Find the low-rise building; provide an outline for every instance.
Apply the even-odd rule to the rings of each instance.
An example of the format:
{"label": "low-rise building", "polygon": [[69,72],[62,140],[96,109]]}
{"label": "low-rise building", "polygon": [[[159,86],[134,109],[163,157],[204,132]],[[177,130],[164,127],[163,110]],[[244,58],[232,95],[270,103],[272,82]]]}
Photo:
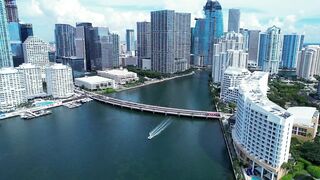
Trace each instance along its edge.
{"label": "low-rise building", "polygon": [[75,84],[76,86],[90,90],[96,90],[110,88],[116,89],[116,84],[114,80],[98,76],[89,76],[91,77],[87,77],[77,78],[75,80]]}
{"label": "low-rise building", "polygon": [[131,72],[126,69],[111,69],[113,70],[99,71],[98,70],[98,75],[102,77],[108,78],[113,80],[118,84],[123,85],[129,83],[133,81],[135,81],[139,80],[137,73]]}
{"label": "low-rise building", "polygon": [[316,137],[317,133],[318,124],[319,118],[319,113],[317,109],[313,107],[292,107],[287,110],[290,113],[294,116],[294,120],[292,136],[297,138],[303,141],[310,141],[314,139]]}
{"label": "low-rise building", "polygon": [[18,106],[22,104],[27,102],[25,85],[24,78],[23,74],[17,70],[13,68],[4,68],[0,69],[0,111],[3,112],[11,111],[15,109]]}
{"label": "low-rise building", "polygon": [[235,103],[237,102],[239,86],[242,79],[243,79],[247,76],[251,74],[250,73],[247,69],[243,68],[232,67],[228,67],[224,73],[221,88],[221,92],[220,96],[221,100],[227,103]]}
{"label": "low-rise building", "polygon": [[66,98],[70,97],[75,94],[74,93],[74,88],[72,70],[69,66],[66,66],[62,64],[55,64],[51,66],[46,68],[46,74],[47,90],[47,94],[53,97],[54,98]]}
{"label": "low-rise building", "polygon": [[26,93],[27,99],[32,99],[38,97],[42,97],[46,96],[46,93],[44,93],[43,85],[42,81],[42,77],[41,68],[30,63],[24,63],[17,68],[18,71],[22,73],[24,78],[23,81],[25,83]]}

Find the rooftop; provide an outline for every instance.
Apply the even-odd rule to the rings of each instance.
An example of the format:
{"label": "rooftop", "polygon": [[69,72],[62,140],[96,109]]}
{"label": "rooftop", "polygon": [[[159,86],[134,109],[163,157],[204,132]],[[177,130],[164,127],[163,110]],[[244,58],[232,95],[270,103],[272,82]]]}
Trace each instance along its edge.
{"label": "rooftop", "polygon": [[4,67],[6,68],[1,68],[0,70],[0,74],[9,74],[18,73],[18,72],[15,68],[9,67]]}
{"label": "rooftop", "polygon": [[222,8],[219,2],[217,1],[208,0],[205,6],[204,5],[204,10],[208,10],[213,11],[218,10],[222,10]]}
{"label": "rooftop", "polygon": [[38,68],[36,66],[30,63],[25,63],[21,64],[18,68],[19,69],[29,69]]}
{"label": "rooftop", "polygon": [[126,75],[131,74],[129,75],[134,74],[136,73],[132,72],[131,72],[126,69],[111,69],[113,70],[100,71],[98,72],[106,73],[119,76],[124,75]]}
{"label": "rooftop", "polygon": [[236,74],[234,75],[240,74],[238,75],[244,74],[248,74],[250,73],[247,69],[243,68],[232,67],[228,67],[225,72],[225,74]]}
{"label": "rooftop", "polygon": [[80,81],[94,84],[104,82],[108,82],[115,81],[107,78],[106,78],[98,76],[89,76],[87,77],[77,78],[74,80],[79,81]]}
{"label": "rooftop", "polygon": [[291,107],[290,109],[289,107],[287,111],[293,115],[294,115],[294,124],[296,124],[302,126],[313,127],[315,123],[313,117],[318,116],[319,116],[319,113],[315,107]]}

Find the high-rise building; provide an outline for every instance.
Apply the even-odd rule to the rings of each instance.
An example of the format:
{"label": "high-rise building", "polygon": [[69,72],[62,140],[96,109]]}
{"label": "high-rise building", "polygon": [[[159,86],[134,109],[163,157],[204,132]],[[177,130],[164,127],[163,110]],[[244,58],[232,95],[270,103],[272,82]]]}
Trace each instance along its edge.
{"label": "high-rise building", "polygon": [[252,172],[261,177],[261,179],[272,180],[277,180],[281,178],[284,172],[281,168],[282,165],[288,161],[294,117],[284,109],[271,101],[267,98],[268,82],[268,72],[256,72],[243,80],[240,85],[237,103],[237,111],[235,128],[233,129],[232,136],[234,143],[236,147],[236,151],[239,157],[250,165]]}
{"label": "high-rise building", "polygon": [[281,32],[280,28],[274,26],[267,29],[266,33],[261,33],[260,35],[259,50],[259,58],[258,65],[263,71],[268,72],[272,75],[277,74],[278,74],[281,56],[281,50],[282,46],[281,37]]}
{"label": "high-rise building", "polygon": [[26,95],[27,99],[32,99],[38,97],[42,97],[46,95],[44,92],[42,81],[42,77],[41,68],[31,64],[25,64],[25,63],[21,65],[16,69],[23,75],[23,81],[25,84],[26,91]]}
{"label": "high-rise building", "polygon": [[300,42],[299,51],[301,51],[304,45],[304,43],[305,35],[301,35]]}
{"label": "high-rise building", "polygon": [[31,24],[20,24],[21,38],[22,44],[29,36],[33,36],[33,25]]}
{"label": "high-rise building", "polygon": [[76,56],[75,45],[75,38],[76,28],[70,25],[66,24],[56,24],[55,27],[55,35],[56,51],[56,55],[58,58],[63,57],[67,57]]}
{"label": "high-rise building", "polygon": [[249,34],[248,47],[249,61],[254,63],[258,64],[258,58],[259,42],[259,38],[260,30],[249,30]]}
{"label": "high-rise building", "polygon": [[5,2],[5,8],[7,16],[7,21],[10,22],[19,22],[18,9],[16,4],[16,0],[4,0]]}
{"label": "high-rise building", "polygon": [[247,52],[249,51],[249,30],[247,29],[240,28],[239,32],[241,33],[239,34],[242,34],[244,39],[243,50]]}
{"label": "high-rise building", "polygon": [[11,67],[13,66],[13,62],[10,52],[11,54],[11,50],[9,36],[7,20],[7,18],[4,1],[2,0],[0,0],[0,68],[5,67]]}
{"label": "high-rise building", "polygon": [[137,49],[138,63],[138,67],[141,68],[142,68],[142,59],[150,59],[151,57],[151,23],[149,22],[137,22]]}
{"label": "high-rise building", "polygon": [[296,67],[297,54],[298,54],[300,46],[300,42],[301,36],[300,36],[296,34],[287,34],[289,35],[284,35],[282,53],[282,63],[281,68],[286,69],[295,69]]}
{"label": "high-rise building", "polygon": [[25,84],[25,80],[22,73],[21,73],[17,70],[11,67],[9,67],[4,68],[0,68],[0,111],[2,112],[11,111],[13,110],[19,105],[27,102]]}
{"label": "high-rise building", "polygon": [[31,36],[27,38],[23,44],[23,50],[25,63],[31,63],[31,64],[39,66],[43,68],[47,65],[49,64],[49,47],[48,43],[45,42],[39,38],[37,37]]}
{"label": "high-rise building", "polygon": [[228,26],[228,32],[237,32],[237,33],[239,32],[240,24],[240,9],[229,9],[229,13]]}
{"label": "high-rise building", "polygon": [[11,45],[12,55],[14,67],[16,67],[23,63],[24,62],[22,44],[21,37],[21,33],[20,24],[16,22],[11,22],[8,24],[9,29],[10,45]]}
{"label": "high-rise building", "polygon": [[132,29],[127,29],[126,32],[126,42],[127,50],[128,52],[132,52],[135,51],[135,41],[134,30]]}
{"label": "high-rise building", "polygon": [[73,81],[72,70],[70,67],[60,64],[55,64],[51,66],[46,68],[46,74],[47,90],[47,94],[53,97],[54,98],[66,98],[71,96],[74,95],[74,86]]}
{"label": "high-rise building", "polygon": [[92,57],[90,49],[92,41],[91,35],[92,25],[91,23],[77,23],[76,28],[75,42],[76,48],[76,55],[78,58],[82,58],[84,59],[85,71],[91,71],[91,57]]}
{"label": "high-rise building", "polygon": [[118,37],[113,34],[110,33],[108,28],[100,27],[96,27],[92,29],[92,34],[91,32],[93,42],[92,43],[92,69],[95,70],[101,70],[110,69],[116,67],[118,67],[119,55],[119,50],[117,47],[119,46],[118,41]]}
{"label": "high-rise building", "polygon": [[196,62],[197,62],[203,63],[204,64],[199,64],[205,66],[212,65],[213,49],[213,45],[217,39],[218,39],[223,36],[224,32],[223,27],[223,17],[222,8],[219,2],[217,1],[208,0],[203,10],[204,10],[205,18],[203,19],[196,19],[196,25],[194,31],[193,41],[194,43],[193,47],[196,48],[192,51],[194,54],[194,58]]}
{"label": "high-rise building", "polygon": [[214,44],[213,51],[212,77],[214,83],[219,83],[222,81],[224,72],[229,66],[241,68],[247,68],[248,60],[248,55],[243,49],[244,39],[243,35],[239,33],[229,32],[230,33],[226,33],[221,39],[220,38],[218,43]]}
{"label": "high-rise building", "polygon": [[297,72],[296,72],[298,77],[308,80],[314,80],[314,76],[316,75],[320,75],[320,46],[313,45],[303,48],[299,53],[297,63]]}
{"label": "high-rise building", "polygon": [[320,81],[319,81],[317,90],[318,98],[319,100],[320,98]]}
{"label": "high-rise building", "polygon": [[223,78],[223,80],[221,84],[221,88],[220,99],[225,102],[228,103],[236,103],[237,101],[238,96],[239,86],[242,80],[243,79],[248,76],[250,75],[250,73],[247,69],[243,68],[232,67],[228,67],[224,73]]}
{"label": "high-rise building", "polygon": [[161,11],[157,11],[151,12],[151,50],[152,70],[163,73],[171,74],[177,72],[186,70],[189,68],[190,56],[191,31],[190,27],[191,19],[191,14],[187,13],[176,13],[172,10],[165,10]]}
{"label": "high-rise building", "polygon": [[119,53],[120,49],[119,51],[120,45],[120,39],[118,34],[112,33],[112,37],[113,51],[113,67],[116,68],[120,67],[119,56],[120,56]]}

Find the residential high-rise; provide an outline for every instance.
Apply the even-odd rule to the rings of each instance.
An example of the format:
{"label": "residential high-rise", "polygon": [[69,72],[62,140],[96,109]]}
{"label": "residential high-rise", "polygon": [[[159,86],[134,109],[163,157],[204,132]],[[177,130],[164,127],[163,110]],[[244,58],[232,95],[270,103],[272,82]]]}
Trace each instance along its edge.
{"label": "residential high-rise", "polygon": [[91,35],[92,25],[91,23],[77,23],[76,28],[75,42],[76,48],[76,55],[78,58],[82,58],[84,59],[85,71],[91,71],[91,57],[92,57],[90,49],[92,41]]}
{"label": "residential high-rise", "polygon": [[194,31],[194,38],[193,42],[196,43],[192,46],[196,49],[193,50],[194,56],[195,61],[202,62],[203,62],[203,64],[199,64],[205,66],[212,65],[213,48],[213,44],[214,44],[216,40],[223,36],[224,31],[223,28],[223,17],[222,8],[219,2],[217,1],[208,0],[203,10],[204,10],[205,18],[203,19],[196,19],[196,25]]}
{"label": "residential high-rise", "polygon": [[317,91],[318,99],[320,99],[320,82],[319,80]]}
{"label": "residential high-rise", "polygon": [[75,43],[75,38],[76,28],[70,25],[66,24],[55,24],[55,34],[56,52],[56,56],[59,58],[63,57],[67,57],[76,56]]}
{"label": "residential high-rise", "polygon": [[305,35],[301,35],[300,42],[299,51],[301,51],[304,45],[304,43]]}
{"label": "residential high-rise", "polygon": [[0,111],[2,112],[11,111],[13,110],[19,105],[27,102],[25,84],[25,80],[22,73],[21,73],[17,70],[11,67],[9,67],[4,68],[0,68]]}
{"label": "residential high-rise", "polygon": [[249,61],[254,63],[258,64],[258,58],[259,42],[259,38],[260,30],[249,30],[249,34],[248,47]]}
{"label": "residential high-rise", "polygon": [[241,82],[238,95],[236,122],[235,127],[232,132],[233,141],[236,147],[236,151],[239,157],[250,165],[251,172],[257,174],[261,179],[272,180],[278,180],[284,175],[281,166],[288,161],[294,117],[284,109],[271,101],[267,98],[268,84],[268,72],[260,72],[256,71],[250,76],[246,78]]}
{"label": "residential high-rise", "polygon": [[314,76],[316,75],[320,75],[320,46],[313,45],[303,48],[299,53],[297,63],[297,72],[296,72],[298,77],[308,80],[314,80]]}
{"label": "residential high-rise", "polygon": [[287,34],[289,35],[284,35],[282,53],[282,61],[281,68],[286,69],[295,69],[296,67],[297,54],[298,54],[300,46],[300,42],[301,36],[300,36],[296,34]]}
{"label": "residential high-rise", "polygon": [[249,51],[249,30],[247,29],[240,28],[239,33],[242,34],[244,39],[243,50],[247,52]]}
{"label": "residential high-rise", "polygon": [[45,42],[39,38],[37,37],[31,36],[27,38],[23,44],[23,50],[25,63],[31,63],[31,64],[39,66],[43,68],[47,65],[49,64],[49,47],[48,43]]}
{"label": "residential high-rise", "polygon": [[141,68],[142,68],[142,59],[150,59],[151,57],[151,23],[149,22],[137,22],[137,49],[138,63],[138,67]]}
{"label": "residential high-rise", "polygon": [[66,98],[71,96],[74,95],[74,86],[73,81],[72,70],[70,67],[60,64],[55,64],[51,66],[46,68],[46,74],[47,90],[47,94],[53,97],[54,98]]}
{"label": "residential high-rise", "polygon": [[118,34],[112,33],[112,37],[113,51],[113,67],[116,68],[120,67],[119,56],[120,56],[119,54],[120,48],[119,50],[120,46],[120,39]]}
{"label": "residential high-rise", "polygon": [[135,41],[134,30],[132,29],[127,29],[126,32],[126,40],[127,52],[131,52],[135,51]]}
{"label": "residential high-rise", "polygon": [[229,9],[229,13],[228,26],[228,32],[237,32],[237,33],[239,32],[240,24],[240,9]]}
{"label": "residential high-rise", "polygon": [[22,44],[29,36],[33,36],[33,25],[31,24],[20,24],[21,38]]}
{"label": "residential high-rise", "polygon": [[190,27],[191,19],[191,14],[185,13],[176,13],[172,10],[164,10],[158,11],[151,12],[151,50],[152,70],[163,73],[171,74],[177,72],[186,70],[189,68],[190,56],[191,31]]}
{"label": "residential high-rise", "polygon": [[221,84],[221,88],[220,99],[226,103],[235,103],[237,102],[239,87],[242,80],[243,79],[246,77],[250,75],[250,73],[247,69],[243,68],[232,67],[228,67],[225,71],[223,77],[222,83]]}
{"label": "residential high-rise", "polygon": [[241,68],[247,68],[248,60],[248,55],[243,49],[244,39],[243,35],[239,33],[229,32],[230,33],[226,33],[221,39],[220,38],[218,43],[214,44],[213,51],[212,77],[214,83],[219,83],[222,81],[224,72],[229,66]]}
{"label": "residential high-rise", "polygon": [[19,22],[18,9],[16,4],[16,0],[4,0],[5,2],[5,8],[7,16],[7,21],[10,22]]}
{"label": "residential high-rise", "polygon": [[15,68],[24,62],[22,44],[21,37],[21,33],[20,24],[16,22],[10,22],[8,25],[9,29],[10,45],[11,45],[13,64]]}
{"label": "residential high-rise", "polygon": [[282,45],[281,40],[281,36],[280,32],[281,32],[280,28],[274,26],[267,29],[266,33],[261,33],[260,35],[259,50],[259,58],[258,65],[260,68],[261,66],[263,71],[268,72],[272,75],[277,74],[278,74],[281,57],[281,51]]}
{"label": "residential high-rise", "polygon": [[31,64],[25,64],[25,63],[21,65],[16,69],[23,75],[23,81],[25,84],[26,91],[26,95],[27,99],[32,99],[38,97],[42,97],[46,95],[44,92],[42,81],[42,77],[41,68]]}
{"label": "residential high-rise", "polygon": [[10,52],[11,54],[10,42],[8,29],[7,18],[4,1],[2,0],[0,0],[0,68],[5,67],[11,67],[13,66],[13,62]]}

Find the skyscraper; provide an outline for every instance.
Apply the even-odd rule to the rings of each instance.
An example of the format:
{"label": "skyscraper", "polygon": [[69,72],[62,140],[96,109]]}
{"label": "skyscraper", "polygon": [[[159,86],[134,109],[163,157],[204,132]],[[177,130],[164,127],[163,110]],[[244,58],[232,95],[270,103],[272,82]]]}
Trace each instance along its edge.
{"label": "skyscraper", "polygon": [[91,71],[91,57],[92,57],[90,49],[92,41],[91,35],[92,25],[91,23],[77,23],[76,28],[75,42],[76,48],[76,56],[79,58],[83,58],[84,60],[84,66],[85,71]]}
{"label": "skyscraper", "polygon": [[259,42],[259,38],[260,30],[249,30],[249,34],[248,47],[249,61],[258,64],[258,58]]}
{"label": "skyscraper", "polygon": [[31,63],[31,64],[39,66],[43,68],[47,65],[49,64],[49,47],[48,43],[45,42],[39,38],[37,37],[31,36],[26,39],[27,40],[23,43],[23,47],[24,59],[26,63]]}
{"label": "skyscraper", "polygon": [[259,58],[258,65],[263,68],[262,69],[263,71],[268,72],[272,75],[277,74],[278,74],[281,56],[281,47],[282,49],[281,37],[280,33],[281,31],[279,27],[274,26],[267,29],[266,33],[264,33],[260,34],[259,54]]}
{"label": "skyscraper", "polygon": [[138,63],[138,67],[141,68],[142,68],[142,59],[150,59],[151,57],[151,23],[149,22],[137,22],[137,49]]}
{"label": "skyscraper", "polygon": [[63,57],[67,57],[76,56],[75,43],[75,36],[76,30],[73,26],[66,24],[56,24],[55,27],[55,35],[56,51],[56,55],[58,58]]}
{"label": "skyscraper", "polygon": [[296,34],[287,34],[289,35],[284,35],[283,45],[282,52],[282,61],[281,68],[288,69],[294,69],[296,68],[296,64],[297,56],[300,46],[300,42],[301,36],[300,36]]}
{"label": "skyscraper", "polygon": [[22,44],[29,36],[33,36],[33,25],[31,24],[20,24],[21,38]]}
{"label": "skyscraper", "polygon": [[112,37],[113,51],[113,67],[116,68],[120,66],[119,59],[119,53],[120,49],[119,51],[120,45],[120,39],[118,34],[112,33]]}
{"label": "skyscraper", "polygon": [[312,45],[311,45],[301,49],[303,50],[299,52],[297,63],[297,76],[304,79],[309,80],[314,80],[314,76],[316,75],[320,75],[320,46]]}
{"label": "skyscraper", "polygon": [[8,25],[9,29],[10,45],[11,45],[13,64],[15,68],[24,62],[22,46],[21,35],[21,31],[20,24],[16,22],[10,22]]}
{"label": "skyscraper", "polygon": [[163,73],[171,74],[176,72],[183,71],[189,68],[190,56],[191,31],[190,27],[191,19],[191,14],[185,13],[176,13],[172,10],[164,10],[158,11],[151,12],[151,50],[152,70]]}
{"label": "skyscraper", "polygon": [[238,95],[237,106],[238,110],[237,111],[235,128],[233,130],[232,135],[237,153],[241,159],[249,162],[252,171],[262,179],[275,180],[279,179],[285,174],[281,167],[284,163],[288,162],[294,116],[284,109],[271,101],[267,98],[268,84],[268,73],[256,71],[250,76],[246,78],[241,82]]}
{"label": "skyscraper", "polygon": [[8,29],[7,18],[5,9],[5,5],[3,0],[0,0],[0,68],[5,67],[9,67],[13,66],[13,61],[10,53],[11,51],[9,37]]}
{"label": "skyscraper", "polygon": [[213,49],[213,45],[216,40],[223,36],[224,31],[223,28],[223,19],[222,8],[219,2],[217,1],[208,0],[203,10],[204,10],[205,18],[203,19],[197,19],[196,23],[194,36],[195,40],[194,43],[196,43],[194,52],[194,58],[199,61],[203,61],[203,65],[205,66],[213,64],[212,63]]}
{"label": "skyscraper", "polygon": [[127,52],[131,52],[135,51],[135,41],[134,30],[132,29],[127,29],[126,32],[126,40]]}
{"label": "skyscraper", "polygon": [[5,6],[7,17],[7,21],[10,22],[19,22],[18,11],[16,3],[16,0],[5,0]]}
{"label": "skyscraper", "polygon": [[229,13],[228,26],[228,32],[233,32],[231,31],[238,32],[239,32],[240,24],[240,10],[238,9],[229,9]]}

